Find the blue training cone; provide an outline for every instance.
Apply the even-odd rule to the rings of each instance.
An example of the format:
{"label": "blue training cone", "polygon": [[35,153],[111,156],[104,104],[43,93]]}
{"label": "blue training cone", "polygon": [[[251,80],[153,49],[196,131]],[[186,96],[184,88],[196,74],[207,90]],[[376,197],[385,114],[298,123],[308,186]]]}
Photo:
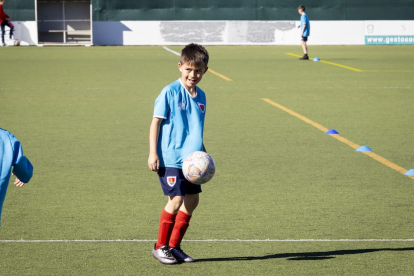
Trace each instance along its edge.
{"label": "blue training cone", "polygon": [[355,150],[358,152],[370,152],[372,151],[369,147],[365,146],[361,146],[357,149]]}
{"label": "blue training cone", "polygon": [[329,130],[324,133],[326,134],[340,134],[334,129],[329,129]]}
{"label": "blue training cone", "polygon": [[407,171],[404,175],[410,176],[414,176],[414,169],[411,169]]}
{"label": "blue training cone", "polygon": [[320,58],[319,57],[315,57],[314,56],[313,61],[320,61]]}

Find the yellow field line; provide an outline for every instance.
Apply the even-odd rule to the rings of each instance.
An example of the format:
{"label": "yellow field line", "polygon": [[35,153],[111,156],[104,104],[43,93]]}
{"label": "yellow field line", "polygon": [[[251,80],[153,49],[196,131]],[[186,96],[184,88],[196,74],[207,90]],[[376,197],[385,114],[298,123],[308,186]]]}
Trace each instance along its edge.
{"label": "yellow field line", "polygon": [[295,54],[287,52],[286,54],[291,56],[298,57],[302,57],[302,56]]}
{"label": "yellow field line", "polygon": [[[318,61],[320,62],[331,65],[347,69],[358,72],[362,72],[362,70],[355,68],[351,67],[336,63],[326,61],[322,60]],[[291,53],[285,53],[288,55],[297,57],[301,57],[302,56]]]}
{"label": "yellow field line", "polygon": [[215,71],[210,68],[209,68],[207,72],[209,72],[227,81],[232,81],[231,79]]}
{"label": "yellow field line", "polygon": [[328,129],[317,123],[293,111],[285,107],[266,98],[263,98],[264,101],[288,113],[313,126],[324,132],[328,131]]}
{"label": "yellow field line", "polygon": [[[304,116],[299,114],[292,110],[281,105],[266,98],[262,98],[262,100],[274,106],[307,123],[311,125],[325,133],[329,129],[311,120]],[[368,156],[388,167],[404,175],[408,170],[378,155],[373,152],[361,152]],[[357,149],[361,146],[337,134],[330,136],[347,145],[354,149]],[[414,180],[414,176],[407,176],[409,177]]]}
{"label": "yellow field line", "polygon": [[[227,81],[232,81],[231,79],[215,71],[210,68],[209,68],[207,72],[210,72],[215,75]],[[174,54],[175,55],[180,56],[180,53],[177,52],[165,46],[162,47],[169,52]]]}
{"label": "yellow field line", "polygon": [[347,66],[335,63],[322,60],[319,61],[326,64],[328,64],[344,68],[358,72],[362,72],[362,70]]}
{"label": "yellow field line", "polygon": [[364,70],[364,72],[395,72],[410,73],[414,71],[414,70]]}
{"label": "yellow field line", "polygon": [[361,146],[339,135],[334,134],[336,135],[332,135],[330,136],[338,140],[339,141],[344,143],[356,150],[357,149]]}
{"label": "yellow field line", "polygon": [[408,170],[399,166],[388,160],[378,155],[373,152],[361,152],[369,156],[379,162],[399,172],[403,174],[405,174]]}

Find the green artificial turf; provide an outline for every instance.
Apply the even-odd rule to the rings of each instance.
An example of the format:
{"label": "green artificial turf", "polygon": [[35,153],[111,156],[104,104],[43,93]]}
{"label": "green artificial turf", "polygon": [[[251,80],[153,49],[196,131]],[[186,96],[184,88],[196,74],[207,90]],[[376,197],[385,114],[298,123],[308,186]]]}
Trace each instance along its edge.
{"label": "green artificial turf", "polygon": [[[0,50],[0,61],[8,68],[0,73],[0,127],[9,130],[22,142],[24,152],[34,165],[34,176],[31,183],[22,188],[10,186],[4,205],[0,233],[0,275],[167,275],[174,273],[217,275],[413,275],[414,241],[386,242],[356,241],[352,242],[318,241],[264,242],[202,241],[216,239],[239,240],[356,239],[414,239],[414,180],[349,147],[310,125],[262,100],[267,98],[288,108],[329,129],[335,129],[345,138],[357,144],[368,146],[377,154],[406,169],[414,168],[413,127],[414,107],[413,46],[329,46],[309,47],[311,57],[363,70],[359,72],[320,62],[302,61],[285,53],[301,54],[301,47],[208,46],[211,69],[231,79],[227,81],[207,72],[199,86],[208,94],[204,144],[216,163],[216,177],[203,187],[200,204],[193,217],[185,240],[183,249],[201,262],[170,267],[163,266],[151,257],[152,240],[156,239],[160,212],[166,203],[156,175],[147,169],[149,127],[155,99],[163,87],[179,78],[178,57],[160,47],[8,47]],[[143,242],[47,242],[29,243],[1,242],[7,240],[118,240],[143,240]],[[181,46],[169,47],[180,52]]]}

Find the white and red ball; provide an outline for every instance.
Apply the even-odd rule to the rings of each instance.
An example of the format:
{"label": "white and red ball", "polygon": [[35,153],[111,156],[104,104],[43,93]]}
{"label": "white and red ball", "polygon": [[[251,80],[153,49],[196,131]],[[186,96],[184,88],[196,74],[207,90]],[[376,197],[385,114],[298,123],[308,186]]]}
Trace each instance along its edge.
{"label": "white and red ball", "polygon": [[196,151],[187,156],[183,162],[182,169],[185,178],[190,182],[194,184],[202,184],[206,183],[212,179],[215,173],[215,164],[213,159],[210,155],[205,152],[201,151]]}

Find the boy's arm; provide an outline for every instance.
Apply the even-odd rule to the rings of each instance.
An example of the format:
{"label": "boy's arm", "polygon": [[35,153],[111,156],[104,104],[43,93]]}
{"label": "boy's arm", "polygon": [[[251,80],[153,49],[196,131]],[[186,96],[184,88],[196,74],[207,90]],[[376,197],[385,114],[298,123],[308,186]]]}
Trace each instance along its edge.
{"label": "boy's arm", "polygon": [[306,23],[304,23],[303,26],[302,32],[301,36],[303,37],[303,35],[306,29]]}
{"label": "boy's arm", "polygon": [[[32,177],[33,173],[33,167],[29,160],[25,156],[21,156],[16,164],[14,164],[12,172],[16,176],[19,181],[24,183],[28,183]],[[16,182],[15,181],[15,185],[18,186]]]}
{"label": "boy's arm", "polygon": [[302,25],[301,36],[302,38],[303,36],[303,34],[306,28],[306,22],[303,14],[301,14],[300,23],[301,24],[297,27],[300,28]]}
{"label": "boy's arm", "polygon": [[18,187],[22,187],[27,183],[22,182],[19,178],[16,177],[14,184],[15,185]]}
{"label": "boy's arm", "polygon": [[204,142],[203,144],[203,151],[207,153],[207,151],[204,145]]}
{"label": "boy's arm", "polygon": [[153,117],[150,128],[149,140],[150,144],[150,152],[148,160],[148,165],[150,170],[154,171],[158,171],[159,167],[159,158],[157,152],[157,147],[159,132],[160,126],[163,119],[161,118]]}
{"label": "boy's arm", "polygon": [[11,18],[5,13],[3,9],[1,9],[0,13],[6,18],[10,19],[11,21]]}
{"label": "boy's arm", "polygon": [[[13,136],[12,139],[12,145],[14,153],[12,165],[13,167],[12,173],[19,179],[17,180],[16,178],[15,185],[18,186],[23,186],[24,184],[29,182],[33,174],[33,167],[28,158],[23,155],[23,152],[22,147],[19,141]],[[19,184],[23,183],[23,185],[17,185],[17,181]]]}

